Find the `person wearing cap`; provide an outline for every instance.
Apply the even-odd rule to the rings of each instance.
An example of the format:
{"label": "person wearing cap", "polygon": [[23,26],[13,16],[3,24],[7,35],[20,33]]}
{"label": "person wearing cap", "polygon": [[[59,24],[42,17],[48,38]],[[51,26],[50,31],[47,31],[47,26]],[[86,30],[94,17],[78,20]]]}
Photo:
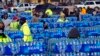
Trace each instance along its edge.
{"label": "person wearing cap", "polygon": [[33,40],[32,35],[31,37],[31,32],[27,22],[25,17],[22,17],[19,21],[21,27],[20,28],[21,31],[23,32],[24,36],[23,38],[24,42],[32,42]]}
{"label": "person wearing cap", "polygon": [[49,15],[47,16],[52,16],[53,15],[53,11],[52,10],[48,8],[45,12],[45,14]]}
{"label": "person wearing cap", "polygon": [[59,22],[68,22],[68,21],[65,17],[65,13],[64,15],[63,11],[60,12],[60,18],[56,21]]}
{"label": "person wearing cap", "polygon": [[14,15],[13,20],[10,24],[10,29],[13,30],[18,30],[19,28],[19,22],[18,21],[19,19],[16,15],[15,17]]}

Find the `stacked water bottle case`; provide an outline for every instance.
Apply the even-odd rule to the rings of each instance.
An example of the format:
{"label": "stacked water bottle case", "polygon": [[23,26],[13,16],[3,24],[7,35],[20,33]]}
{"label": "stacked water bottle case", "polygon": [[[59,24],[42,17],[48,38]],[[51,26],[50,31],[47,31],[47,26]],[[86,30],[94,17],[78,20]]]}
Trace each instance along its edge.
{"label": "stacked water bottle case", "polygon": [[25,55],[38,56],[100,56],[100,38],[97,39],[93,38],[91,40],[91,37],[87,39],[82,39],[84,38],[80,39],[73,39],[75,40],[71,39],[63,39],[65,38],[60,39],[56,38],[58,39],[54,38],[53,38],[47,41],[49,42],[47,43],[43,40],[34,40],[34,41],[29,43],[21,42],[15,42],[6,44],[6,45],[2,43],[0,43],[0,54],[1,56],[4,55],[11,55],[9,56],[13,55],[17,55],[22,56],[20,55],[25,56]]}
{"label": "stacked water bottle case", "polygon": [[75,40],[71,39],[54,39],[50,40],[50,44],[49,42],[50,46],[49,49],[50,47],[50,50],[51,56],[100,56],[100,39],[94,39],[96,38],[92,39],[91,38],[89,39],[73,39]]}

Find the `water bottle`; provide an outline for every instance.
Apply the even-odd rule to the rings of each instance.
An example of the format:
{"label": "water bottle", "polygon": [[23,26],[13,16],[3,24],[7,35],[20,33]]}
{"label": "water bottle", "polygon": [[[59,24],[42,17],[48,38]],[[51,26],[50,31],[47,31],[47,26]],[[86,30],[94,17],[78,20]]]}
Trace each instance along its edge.
{"label": "water bottle", "polygon": [[97,56],[99,56],[100,54],[100,52],[96,52],[97,54]]}
{"label": "water bottle", "polygon": [[39,43],[37,41],[36,45],[36,49],[39,49]]}
{"label": "water bottle", "polygon": [[96,44],[96,40],[94,40],[94,44]]}
{"label": "water bottle", "polygon": [[62,42],[60,42],[59,41],[58,46],[60,53],[62,53]]}
{"label": "water bottle", "polygon": [[33,45],[33,49],[36,49],[36,42],[34,42]]}
{"label": "water bottle", "polygon": [[93,44],[93,40],[90,40],[90,44]]}
{"label": "water bottle", "polygon": [[59,54],[56,54],[56,56],[59,56]]}
{"label": "water bottle", "polygon": [[72,47],[74,52],[77,52],[77,49],[76,40],[72,40]]}
{"label": "water bottle", "polygon": [[84,55],[84,54],[80,52],[81,53],[79,53],[75,56],[80,56]]}
{"label": "water bottle", "polygon": [[73,56],[74,53],[70,53],[70,56]]}
{"label": "water bottle", "polygon": [[20,45],[20,43],[16,43],[15,46],[16,52],[17,54],[20,50],[21,43]]}
{"label": "water bottle", "polygon": [[97,43],[98,44],[100,44],[100,40],[98,38]]}
{"label": "water bottle", "polygon": [[34,54],[34,56],[39,56],[39,54]]}
{"label": "water bottle", "polygon": [[65,53],[61,53],[60,56],[66,56]]}
{"label": "water bottle", "polygon": [[0,43],[0,54],[1,56],[4,52],[4,47],[2,43]]}
{"label": "water bottle", "polygon": [[63,42],[63,53],[65,53],[66,46],[66,42],[64,40]]}
{"label": "water bottle", "polygon": [[88,41],[85,41],[85,39],[83,44],[87,44]]}
{"label": "water bottle", "polygon": [[57,54],[60,56],[61,56],[61,54]]}
{"label": "water bottle", "polygon": [[83,44],[83,40],[79,39],[79,44],[82,45]]}
{"label": "water bottle", "polygon": [[46,56],[43,54],[39,55],[42,56]]}
{"label": "water bottle", "polygon": [[70,55],[68,54],[70,53],[66,53],[66,56]]}
{"label": "water bottle", "polygon": [[77,46],[76,44],[77,52],[79,52],[82,46],[82,44],[80,44],[80,41],[77,41]]}
{"label": "water bottle", "polygon": [[76,53],[78,54],[75,56],[81,56],[80,53]]}
{"label": "water bottle", "polygon": [[97,52],[98,56],[100,55],[99,51],[98,54]]}
{"label": "water bottle", "polygon": [[44,47],[42,42],[40,42],[39,46],[40,44],[40,51],[43,51],[43,47]]}
{"label": "water bottle", "polygon": [[94,52],[94,56],[97,56],[97,52]]}
{"label": "water bottle", "polygon": [[15,43],[11,43],[7,46],[9,46],[9,49],[10,47],[13,54],[14,54],[18,53],[20,49],[19,50],[19,45],[18,45]]}
{"label": "water bottle", "polygon": [[86,56],[89,56],[91,54],[87,53],[86,52]]}

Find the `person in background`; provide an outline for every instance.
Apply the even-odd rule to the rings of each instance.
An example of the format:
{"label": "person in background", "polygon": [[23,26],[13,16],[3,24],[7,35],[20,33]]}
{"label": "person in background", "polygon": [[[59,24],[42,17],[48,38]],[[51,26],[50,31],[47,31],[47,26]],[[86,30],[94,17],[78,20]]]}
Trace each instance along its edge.
{"label": "person in background", "polygon": [[61,10],[60,14],[60,18],[56,21],[59,22],[68,22],[68,21],[65,17],[65,15]]}
{"label": "person in background", "polygon": [[32,12],[31,8],[27,9],[24,11],[27,12],[32,13]]}
{"label": "person in background", "polygon": [[93,12],[94,10],[88,6],[87,9],[87,13],[89,14],[93,14]]}
{"label": "person in background", "polygon": [[4,29],[5,27],[3,22],[2,21],[1,19],[0,21],[0,42],[6,43],[11,42],[11,40],[8,36],[4,34]]}
{"label": "person in background", "polygon": [[3,9],[8,9],[8,6],[6,5],[4,5]]}
{"label": "person in background", "polygon": [[79,16],[80,13],[78,8],[76,6],[74,9],[74,13],[75,17],[77,17],[78,18],[77,21],[79,21]]}
{"label": "person in background", "polygon": [[37,15],[35,14],[39,15],[39,11],[34,9],[33,7],[32,12],[32,16]]}
{"label": "person in background", "polygon": [[13,3],[9,1],[7,5],[8,8],[8,12],[12,13],[11,12],[10,8],[15,6],[13,4]]}
{"label": "person in background", "polygon": [[33,18],[32,22],[38,22],[39,20],[39,15],[38,14],[34,14],[34,18]]}
{"label": "person in background", "polygon": [[3,11],[8,11],[8,6],[5,4],[4,4],[2,12]]}
{"label": "person in background", "polygon": [[18,10],[16,9],[14,9],[13,13],[18,13]]}
{"label": "person in background", "polygon": [[70,17],[76,17],[75,12],[70,12],[69,18]]}
{"label": "person in background", "polygon": [[32,16],[34,16],[38,15],[40,17],[41,16],[38,10],[33,9],[32,12]]}
{"label": "person in background", "polygon": [[3,16],[3,19],[2,20],[5,26],[5,30],[9,30],[10,23],[13,21],[10,19],[8,19],[8,14],[6,12]]}
{"label": "person in background", "polygon": [[63,12],[64,12],[66,18],[67,17],[69,16],[69,9],[67,8],[65,8]]}
{"label": "person in background", "polygon": [[40,18],[42,18],[43,14],[43,12],[40,12],[39,15]]}
{"label": "person in background", "polygon": [[10,29],[13,30],[18,30],[19,28],[19,24],[18,20],[19,22],[19,17],[15,16],[14,15],[13,20],[10,24]]}
{"label": "person in background", "polygon": [[44,13],[43,14],[41,18],[48,18],[48,15]]}
{"label": "person in background", "polygon": [[43,23],[43,25],[44,29],[48,29],[48,24],[43,20],[39,21]]}
{"label": "person in background", "polygon": [[96,7],[93,12],[93,15],[95,15],[99,13],[100,13],[100,9],[97,7]]}
{"label": "person in background", "polygon": [[33,16],[36,12],[34,8],[32,10],[32,14]]}
{"label": "person in background", "polygon": [[83,15],[87,14],[87,11],[85,7],[83,7],[81,11],[82,16]]}
{"label": "person in background", "polygon": [[80,7],[78,8],[79,12],[79,21],[83,20],[82,19],[81,17],[82,13],[81,14],[82,10],[82,7]]}
{"label": "person in background", "polygon": [[33,14],[33,12],[31,8],[27,9],[24,11],[27,13],[31,13],[32,16]]}
{"label": "person in background", "polygon": [[45,11],[45,15],[46,14],[51,17],[53,15],[53,11],[49,8]]}
{"label": "person in background", "polygon": [[14,6],[12,2],[8,2],[7,6],[9,7],[9,8]]}
{"label": "person in background", "polygon": [[76,27],[73,28],[69,31],[68,36],[70,38],[79,38],[80,37],[80,33]]}
{"label": "person in background", "polygon": [[32,35],[31,37],[31,32],[27,22],[25,17],[22,17],[19,22],[21,27],[20,30],[23,32],[24,36],[23,38],[24,42],[32,42],[33,40]]}

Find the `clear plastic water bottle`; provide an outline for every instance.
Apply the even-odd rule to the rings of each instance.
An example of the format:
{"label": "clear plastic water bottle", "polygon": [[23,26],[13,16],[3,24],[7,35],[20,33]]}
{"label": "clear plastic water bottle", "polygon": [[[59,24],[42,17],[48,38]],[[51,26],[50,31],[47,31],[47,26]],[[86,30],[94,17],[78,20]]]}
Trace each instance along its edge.
{"label": "clear plastic water bottle", "polygon": [[70,53],[70,56],[73,56],[74,53]]}
{"label": "clear plastic water bottle", "polygon": [[19,50],[19,45],[16,43],[11,43],[10,42],[9,47],[11,50],[13,54],[14,54],[18,53],[20,49]]}
{"label": "clear plastic water bottle", "polygon": [[4,47],[2,43],[0,43],[0,54],[1,56],[4,52]]}
{"label": "clear plastic water bottle", "polygon": [[80,56],[84,55],[84,54],[80,52],[80,53],[75,56],[80,55]]}
{"label": "clear plastic water bottle", "polygon": [[94,52],[94,56],[97,56],[97,52]]}
{"label": "clear plastic water bottle", "polygon": [[77,50],[76,52],[79,52],[82,46],[82,43],[81,45],[79,41],[78,41],[76,46]]}
{"label": "clear plastic water bottle", "polygon": [[74,53],[74,55],[81,56],[80,53]]}
{"label": "clear plastic water bottle", "polygon": [[63,43],[63,53],[65,53],[66,45],[65,41],[63,41],[62,45]]}
{"label": "clear plastic water bottle", "polygon": [[91,39],[90,44],[93,44],[93,40],[92,41]]}
{"label": "clear plastic water bottle", "polygon": [[70,55],[68,54],[70,53],[66,53],[66,56]]}
{"label": "clear plastic water bottle", "polygon": [[60,56],[61,56],[61,54],[57,54]]}
{"label": "clear plastic water bottle", "polygon": [[39,55],[42,56],[46,56],[43,54]]}
{"label": "clear plastic water bottle", "polygon": [[91,54],[87,53],[86,56],[89,56]]}
{"label": "clear plastic water bottle", "polygon": [[59,56],[59,54],[54,54],[57,56]]}
{"label": "clear plastic water bottle", "polygon": [[75,53],[77,50],[76,44],[76,40],[72,40],[72,48]]}
{"label": "clear plastic water bottle", "polygon": [[97,43],[95,39],[94,42],[95,45]]}
{"label": "clear plastic water bottle", "polygon": [[65,53],[61,53],[60,56],[65,56]]}
{"label": "clear plastic water bottle", "polygon": [[63,50],[62,46],[62,42],[59,42],[59,46],[58,44],[60,53],[62,53],[62,48]]}
{"label": "clear plastic water bottle", "polygon": [[36,49],[39,49],[39,43],[36,43]]}
{"label": "clear plastic water bottle", "polygon": [[100,52],[97,52],[97,55],[99,56],[100,54]]}

